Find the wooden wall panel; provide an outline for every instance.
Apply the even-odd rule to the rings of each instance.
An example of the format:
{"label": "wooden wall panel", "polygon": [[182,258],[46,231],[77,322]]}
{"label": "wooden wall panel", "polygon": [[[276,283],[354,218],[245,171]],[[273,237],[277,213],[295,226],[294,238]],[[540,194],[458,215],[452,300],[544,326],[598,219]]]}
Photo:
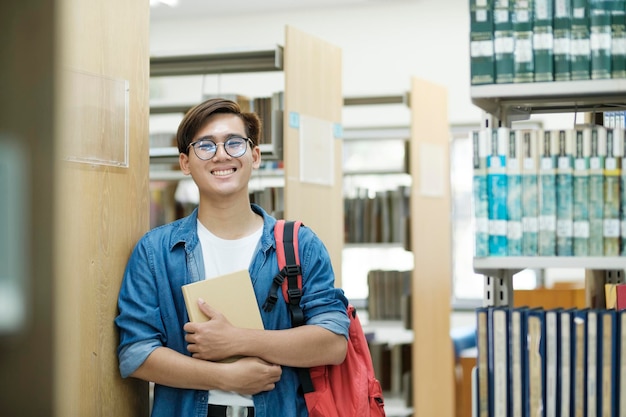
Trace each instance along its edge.
{"label": "wooden wall panel", "polygon": [[284,57],[285,93],[284,151],[285,155],[285,217],[289,219],[299,219],[314,230],[324,242],[330,253],[336,277],[336,285],[341,287],[341,260],[344,236],[343,202],[342,189],[342,141],[338,137],[334,144],[334,180],[332,186],[313,184],[300,181],[300,132],[298,128],[290,127],[289,114],[294,113],[319,119],[340,125],[343,105],[342,86],[342,66],[341,49],[287,25]]}
{"label": "wooden wall panel", "polygon": [[447,102],[447,90],[442,87],[413,77],[411,84],[410,101],[411,117],[410,169],[413,180],[411,188],[411,241],[415,264],[413,275],[412,300],[412,315],[414,336],[413,349],[413,404],[415,417],[445,417],[454,415],[454,355],[450,336],[451,294],[451,216],[448,113]]}
{"label": "wooden wall panel", "polygon": [[[148,415],[148,388],[146,383],[131,379],[123,381],[119,375],[116,349],[118,337],[113,321],[117,311],[116,302],[124,267],[134,243],[149,227],[148,159],[149,2],[130,2],[123,0],[64,0],[59,3],[57,50],[58,58],[57,132],[58,153],[55,231],[56,287],[55,303],[56,309],[56,413],[60,416],[117,416]],[[70,161],[76,150],[74,144],[86,140],[95,156],[106,155],[111,146],[123,146],[125,140],[118,124],[124,122],[124,113],[112,112],[110,95],[117,84],[128,82],[128,167]],[[96,86],[95,91],[81,87],[77,80],[86,74]]]}

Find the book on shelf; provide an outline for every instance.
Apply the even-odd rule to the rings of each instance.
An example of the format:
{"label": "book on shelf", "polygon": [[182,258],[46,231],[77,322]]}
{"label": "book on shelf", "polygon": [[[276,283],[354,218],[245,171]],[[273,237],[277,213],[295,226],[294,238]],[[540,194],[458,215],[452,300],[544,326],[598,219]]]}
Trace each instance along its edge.
{"label": "book on shelf", "polygon": [[534,82],[540,82],[553,81],[554,77],[554,49],[553,19],[554,15],[553,0],[534,0],[532,3],[533,29],[533,36],[532,41],[534,68]]}
{"label": "book on shelf", "polygon": [[612,44],[611,39],[611,2],[606,0],[588,0],[589,8],[590,43],[591,65],[591,79],[611,79],[611,60],[612,62],[611,48]]}
{"label": "book on shelf", "polygon": [[602,126],[591,126],[591,143],[589,177],[589,248],[588,256],[604,256],[604,238],[603,234],[604,218],[604,169],[607,150],[606,133],[606,129]]}
{"label": "book on shelf", "polygon": [[573,212],[574,208],[573,185],[574,157],[574,131],[570,129],[562,129],[558,131],[558,147],[556,181],[556,211],[557,215],[556,226],[556,254],[560,256],[573,256]]}
{"label": "book on shelf", "polygon": [[538,187],[539,185],[539,218],[538,241],[538,252],[539,256],[552,256],[556,255],[556,211],[557,207],[556,194],[556,160],[558,140],[557,131],[549,130],[545,130],[541,132],[542,138],[541,143]]}
{"label": "book on shelf", "polygon": [[546,417],[557,417],[560,410],[558,400],[558,389],[560,361],[559,351],[560,333],[560,309],[550,309],[545,311],[545,322],[546,330],[545,335],[546,339],[545,350],[545,404],[544,408]]}
{"label": "book on shelf", "polygon": [[495,80],[495,71],[493,14],[490,2],[483,0],[470,0],[470,82],[472,85],[493,84]]}
{"label": "book on shelf", "polygon": [[489,255],[488,197],[487,188],[487,140],[486,133],[478,130],[471,132],[473,149],[473,210],[475,246],[474,251],[476,257],[485,257]]}
{"label": "book on shelf", "polygon": [[527,322],[526,316],[528,311],[528,307],[517,307],[510,310],[510,362],[511,366],[510,391],[510,402],[511,406],[510,415],[513,417],[519,417],[526,416],[527,402],[527,382],[525,369],[527,365],[526,361],[527,341],[527,330],[526,326]]}
{"label": "book on shelf", "polygon": [[526,0],[512,0],[513,13],[513,32],[515,49],[514,56],[514,83],[534,82],[534,65],[533,42],[533,10],[532,8],[533,2]]}
{"label": "book on shelf", "polygon": [[612,5],[611,14],[611,78],[626,78],[626,0],[613,0],[610,4]]}
{"label": "book on shelf", "polygon": [[572,0],[571,38],[570,43],[570,68],[572,80],[587,80],[591,78],[591,61],[589,11],[588,0]]}
{"label": "book on shelf", "polygon": [[497,307],[490,310],[491,316],[491,324],[490,335],[492,336],[490,344],[491,353],[490,374],[491,377],[490,384],[491,391],[493,395],[492,401],[492,415],[497,416],[504,416],[509,414],[509,383],[510,379],[509,346],[509,307]]}
{"label": "book on shelf", "polygon": [[621,192],[620,188],[621,174],[621,165],[623,153],[623,129],[606,128],[606,132],[607,154],[604,163],[604,205],[603,212],[604,218],[603,222],[604,252],[604,256],[619,256],[620,252],[620,226]]}
{"label": "book on shelf", "polygon": [[586,400],[585,396],[586,366],[587,324],[587,310],[575,310],[572,331],[573,338],[572,349],[572,368],[573,376],[572,380],[571,405],[571,410],[574,416],[585,416],[585,410]]}
{"label": "book on shelf", "polygon": [[488,321],[489,307],[481,307],[476,309],[477,348],[477,387],[478,417],[490,417],[489,376],[489,356]]}
{"label": "book on shelf", "polygon": [[574,376],[572,360],[572,349],[573,337],[572,332],[574,309],[559,310],[558,318],[559,322],[558,349],[559,358],[558,361],[558,390],[557,394],[558,414],[559,417],[571,417],[572,386],[572,380]]}
{"label": "book on shelf", "polygon": [[597,407],[597,416],[615,416],[617,412],[617,369],[619,364],[617,360],[617,349],[618,345],[617,332],[617,315],[615,309],[602,309],[598,311],[598,349],[597,354],[598,358],[597,369],[598,378],[597,385],[598,398]]}
{"label": "book on shelf", "polygon": [[626,417],[626,359],[626,343],[622,342],[626,340],[626,310],[617,310],[617,338],[620,342],[618,346],[619,354],[619,361],[616,378],[619,391],[618,400],[619,413],[617,417]]}
{"label": "book on shelf", "polygon": [[591,133],[590,129],[579,128],[575,130],[575,153],[573,179],[573,198],[574,202],[573,215],[573,252],[574,256],[587,256],[589,245],[589,161],[591,145]]}
{"label": "book on shelf", "polygon": [[495,67],[495,83],[512,83],[514,76],[514,45],[511,0],[493,0],[494,41]]}
{"label": "book on shelf", "polygon": [[527,320],[527,361],[528,383],[528,416],[535,416],[543,415],[545,400],[545,373],[546,369],[545,352],[546,336],[545,321],[545,312],[541,309],[532,309],[528,311]]}
{"label": "book on shelf", "polygon": [[522,251],[524,256],[536,256],[538,253],[538,224],[539,220],[538,171],[538,146],[536,136],[537,132],[533,130],[524,130],[519,132],[523,136],[522,149],[523,153],[522,168]]}
{"label": "book on shelf", "polygon": [[590,417],[596,417],[597,413],[598,391],[597,387],[598,381],[598,320],[598,311],[594,309],[590,309],[587,313],[586,356],[586,367],[585,410],[586,408],[585,416]]}
{"label": "book on shelf", "polygon": [[555,81],[567,81],[571,79],[570,66],[570,48],[571,26],[572,13],[570,0],[554,0],[553,40],[554,76]]}
{"label": "book on shelf", "polygon": [[489,230],[489,256],[507,256],[507,176],[506,165],[509,128],[503,127],[491,130],[491,139],[488,143],[487,173],[488,208]]}
{"label": "book on shelf", "polygon": [[511,129],[509,135],[509,139],[507,165],[507,256],[522,256],[522,179],[521,175],[522,161],[522,144],[523,140],[518,131]]}
{"label": "book on shelf", "polygon": [[615,289],[615,309],[618,310],[625,310],[626,308],[626,284],[620,283],[621,284],[616,284]]}

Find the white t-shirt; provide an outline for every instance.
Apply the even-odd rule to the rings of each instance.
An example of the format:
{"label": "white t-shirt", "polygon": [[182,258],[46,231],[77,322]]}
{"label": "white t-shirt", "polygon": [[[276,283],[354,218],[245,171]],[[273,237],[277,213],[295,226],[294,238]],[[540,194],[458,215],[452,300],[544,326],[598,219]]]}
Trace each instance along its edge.
{"label": "white t-shirt", "polygon": [[[254,253],[262,234],[262,227],[250,235],[240,239],[230,240],[221,239],[213,234],[198,221],[197,228],[199,239],[201,244],[205,269],[205,279],[210,279],[219,276],[249,268]],[[212,404],[246,406],[253,406],[252,396],[248,395],[242,395],[232,392],[217,390],[211,390],[209,394],[209,402]]]}

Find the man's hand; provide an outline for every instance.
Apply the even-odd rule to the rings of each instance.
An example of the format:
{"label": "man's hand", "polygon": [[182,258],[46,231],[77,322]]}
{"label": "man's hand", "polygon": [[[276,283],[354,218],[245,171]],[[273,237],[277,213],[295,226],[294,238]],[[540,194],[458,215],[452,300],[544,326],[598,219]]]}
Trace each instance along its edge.
{"label": "man's hand", "polygon": [[187,322],[183,328],[187,333],[184,339],[189,343],[187,348],[194,358],[213,361],[219,361],[230,357],[239,355],[237,339],[237,334],[240,330],[232,325],[223,314],[210,306],[203,300],[199,298],[198,303],[200,309],[210,320],[200,323]]}
{"label": "man's hand", "polygon": [[226,373],[227,377],[223,380],[223,390],[236,392],[243,395],[253,395],[263,391],[269,391],[275,388],[275,383],[279,381],[282,373],[282,368],[278,365],[271,364],[259,358],[249,357],[245,357],[231,363],[223,364],[230,367],[228,372]]}

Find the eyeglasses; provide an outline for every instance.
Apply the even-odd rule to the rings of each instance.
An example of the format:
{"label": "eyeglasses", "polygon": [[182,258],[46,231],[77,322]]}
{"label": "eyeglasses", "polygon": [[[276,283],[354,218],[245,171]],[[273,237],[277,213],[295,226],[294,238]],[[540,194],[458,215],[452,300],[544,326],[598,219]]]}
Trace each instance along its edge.
{"label": "eyeglasses", "polygon": [[204,160],[211,160],[215,155],[219,145],[223,145],[225,152],[231,157],[238,158],[244,155],[249,141],[252,147],[252,139],[234,136],[221,143],[216,143],[212,140],[203,138],[189,144],[188,148],[193,146],[194,152],[199,159]]}

